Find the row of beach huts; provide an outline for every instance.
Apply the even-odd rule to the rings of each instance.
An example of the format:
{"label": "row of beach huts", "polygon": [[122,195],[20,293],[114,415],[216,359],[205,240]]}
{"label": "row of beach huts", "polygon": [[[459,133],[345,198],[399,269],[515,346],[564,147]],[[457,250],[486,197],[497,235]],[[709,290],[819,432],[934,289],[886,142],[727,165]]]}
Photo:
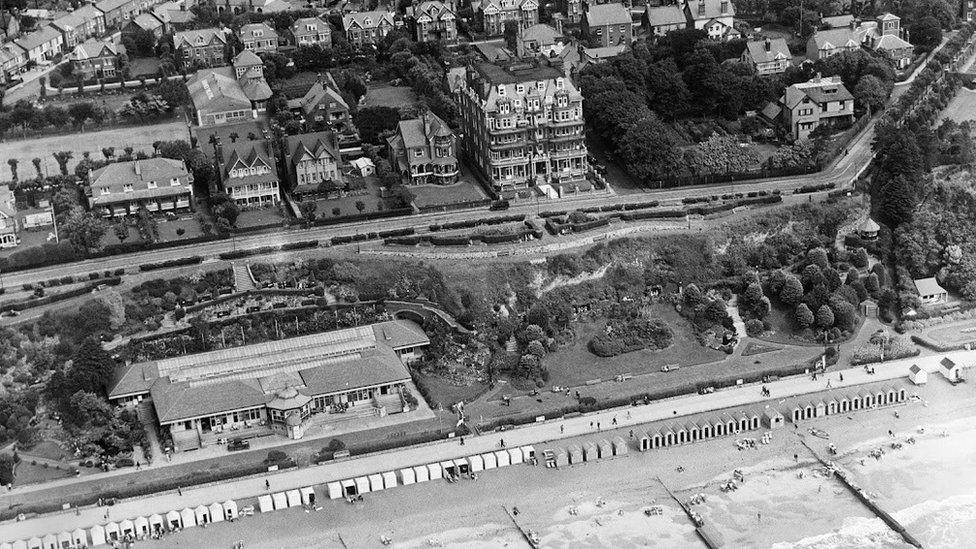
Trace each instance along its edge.
{"label": "row of beach huts", "polygon": [[[641,451],[689,443],[756,430],[782,428],[787,420],[796,423],[829,415],[903,403],[909,398],[904,386],[876,384],[840,388],[811,398],[795,397],[785,406],[768,405],[760,412],[750,409],[739,411],[717,411],[713,415],[701,414],[661,424],[647,431],[633,434],[635,445]],[[354,498],[363,494],[441,479],[450,479],[483,471],[524,463],[537,464],[541,458],[548,467],[569,466],[628,454],[629,442],[621,436],[546,448],[539,457],[532,445],[511,448],[325,483],[322,491],[328,499]],[[10,543],[0,543],[0,549],[71,549],[97,546],[132,539],[141,539],[187,528],[235,519],[242,514],[254,512],[249,506],[239,510],[234,500],[210,504],[117,522]],[[315,487],[308,487],[258,496],[258,507],[261,513],[316,503]]]}

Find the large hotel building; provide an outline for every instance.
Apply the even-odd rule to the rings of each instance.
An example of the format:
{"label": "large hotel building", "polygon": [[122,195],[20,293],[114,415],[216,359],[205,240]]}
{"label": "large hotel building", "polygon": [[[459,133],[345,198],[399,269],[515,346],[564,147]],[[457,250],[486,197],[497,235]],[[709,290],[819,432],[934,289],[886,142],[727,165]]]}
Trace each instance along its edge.
{"label": "large hotel building", "polygon": [[587,180],[587,151],[584,138],[584,123],[581,94],[563,72],[553,67],[533,66],[505,68],[490,64],[480,64],[468,68],[462,82],[452,85],[459,97],[464,148],[467,158],[503,198],[509,198],[527,187],[549,185],[560,196],[566,191],[587,190],[591,188]]}

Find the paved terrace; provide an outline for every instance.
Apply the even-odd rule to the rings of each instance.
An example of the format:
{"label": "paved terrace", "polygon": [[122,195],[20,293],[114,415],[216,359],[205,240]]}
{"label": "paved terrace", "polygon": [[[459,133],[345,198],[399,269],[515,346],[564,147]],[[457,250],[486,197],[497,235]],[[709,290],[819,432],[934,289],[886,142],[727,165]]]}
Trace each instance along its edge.
{"label": "paved terrace", "polygon": [[[344,461],[184,489],[182,495],[172,492],[120,502],[110,508],[109,521],[116,521],[186,508],[234,499],[239,501],[267,493],[264,480],[269,480],[273,493],[412,466],[442,461],[497,450],[502,439],[508,447],[531,445],[593,433],[590,422],[599,422],[609,430],[615,417],[618,422],[617,429],[693,414],[743,406],[775,404],[783,398],[825,391],[828,379],[834,389],[905,378],[911,365],[916,364],[930,372],[937,372],[942,359],[947,356],[962,367],[976,366],[976,351],[960,351],[876,364],[873,376],[860,367],[834,371],[815,380],[807,376],[797,376],[768,383],[772,398],[763,398],[755,385],[703,395],[690,395],[654,402],[646,406],[626,407],[597,412],[573,418],[536,423],[509,431],[467,438],[463,447],[455,439],[373,454]],[[36,517],[20,522],[0,523],[0,542],[22,540],[106,523],[105,508],[89,507],[82,509]],[[843,373],[844,383],[839,382],[839,373]]]}

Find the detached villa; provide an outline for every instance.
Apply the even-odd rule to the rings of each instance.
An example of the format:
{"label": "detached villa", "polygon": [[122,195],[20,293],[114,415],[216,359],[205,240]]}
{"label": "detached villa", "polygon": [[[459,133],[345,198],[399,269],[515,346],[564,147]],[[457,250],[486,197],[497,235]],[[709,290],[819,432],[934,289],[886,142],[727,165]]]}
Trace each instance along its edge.
{"label": "detached villa", "polygon": [[135,161],[111,163],[97,170],[89,172],[89,194],[88,198],[91,210],[97,214],[110,217],[134,214],[143,208],[151,212],[182,210],[192,210],[193,191],[192,186],[193,178],[182,161],[164,158],[149,158]]}
{"label": "detached villa", "polygon": [[458,174],[458,164],[455,154],[455,135],[445,122],[431,112],[424,112],[420,118],[400,121],[395,134],[388,139],[390,161],[400,175],[403,184],[425,184],[430,183],[444,185],[456,183]]}
{"label": "detached villa", "polygon": [[160,427],[170,433],[178,450],[189,450],[215,443],[220,436],[258,436],[271,433],[299,440],[309,431],[328,423],[334,411],[350,409],[358,416],[384,415],[401,411],[405,408],[402,393],[411,378],[405,365],[420,357],[430,341],[421,328],[411,321],[395,320],[370,325],[130,365],[120,371],[108,396],[114,404],[136,403],[150,396]]}

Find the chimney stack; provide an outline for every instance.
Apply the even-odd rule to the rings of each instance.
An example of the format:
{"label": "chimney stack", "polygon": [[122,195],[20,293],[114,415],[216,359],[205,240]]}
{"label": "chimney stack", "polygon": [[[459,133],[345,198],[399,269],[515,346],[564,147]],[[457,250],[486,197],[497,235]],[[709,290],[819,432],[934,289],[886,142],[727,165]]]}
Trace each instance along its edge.
{"label": "chimney stack", "polygon": [[765,40],[765,50],[766,52],[770,52],[771,50],[771,40],[767,37]]}

